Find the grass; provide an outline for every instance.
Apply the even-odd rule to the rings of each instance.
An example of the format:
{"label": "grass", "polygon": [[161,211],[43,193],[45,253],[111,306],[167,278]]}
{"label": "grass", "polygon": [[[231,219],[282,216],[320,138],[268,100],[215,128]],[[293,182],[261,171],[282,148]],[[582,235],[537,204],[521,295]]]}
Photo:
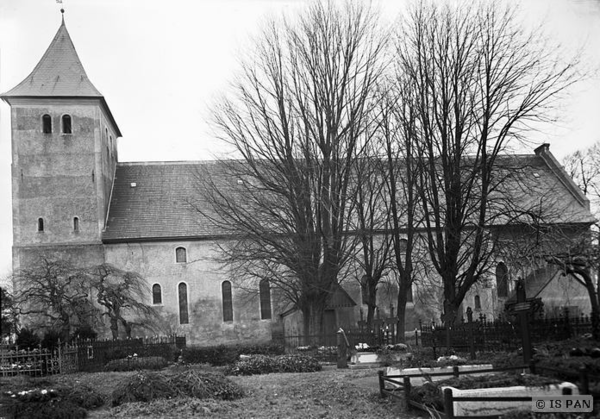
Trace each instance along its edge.
{"label": "grass", "polygon": [[[106,400],[103,407],[88,412],[88,418],[128,418],[137,419],[199,417],[215,417],[227,419],[254,418],[258,419],[271,418],[415,418],[415,413],[406,414],[398,404],[388,399],[379,399],[377,369],[341,370],[328,368],[323,371],[308,373],[278,373],[249,376],[228,376],[230,380],[242,389],[244,397],[233,400],[202,399],[191,397],[177,397],[146,402],[133,402],[111,407],[111,397],[113,390],[135,376],[136,372],[77,373],[43,379],[43,386],[90,386]],[[42,380],[18,377],[0,379],[3,391],[13,388],[39,387],[38,382]],[[193,377],[195,371],[219,373],[221,370],[201,365],[194,365],[186,368],[186,373]],[[182,367],[164,369],[165,376],[182,372]],[[191,385],[196,389],[200,385]]]}

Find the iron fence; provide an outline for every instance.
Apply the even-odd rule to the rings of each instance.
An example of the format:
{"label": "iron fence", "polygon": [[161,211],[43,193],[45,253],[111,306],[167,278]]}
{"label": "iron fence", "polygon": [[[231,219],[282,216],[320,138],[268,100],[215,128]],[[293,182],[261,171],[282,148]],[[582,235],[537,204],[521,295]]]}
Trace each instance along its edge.
{"label": "iron fence", "polygon": [[55,348],[45,349],[40,347],[33,349],[21,349],[15,346],[0,348],[0,376],[10,376],[22,374],[34,376],[69,373],[80,371],[100,371],[110,360],[125,358],[136,353],[138,357],[161,356],[170,361],[174,361],[179,354],[179,350],[186,346],[185,336],[174,336],[150,337],[122,340],[79,340],[68,343],[59,343]]}
{"label": "iron fence", "polygon": [[[457,351],[490,351],[513,350],[520,348],[522,344],[520,322],[516,321],[501,320],[487,321],[484,315],[478,320],[467,322],[462,322],[451,326],[449,331],[444,325],[430,324],[421,324],[420,329],[421,334],[422,346],[433,348],[435,354],[435,348],[448,347]],[[562,340],[592,332],[592,326],[591,317],[582,315],[574,317],[565,316],[554,317],[535,317],[528,320],[529,333],[533,343]]]}

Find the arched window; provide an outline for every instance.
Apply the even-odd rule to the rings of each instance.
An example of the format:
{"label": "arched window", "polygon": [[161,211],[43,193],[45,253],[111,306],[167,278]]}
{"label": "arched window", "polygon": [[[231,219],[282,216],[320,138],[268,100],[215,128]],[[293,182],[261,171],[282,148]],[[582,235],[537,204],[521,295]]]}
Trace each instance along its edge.
{"label": "arched window", "polygon": [[407,302],[412,303],[413,301],[413,284],[411,283],[407,293]]}
{"label": "arched window", "polygon": [[44,222],[43,218],[38,218],[37,225],[37,231],[39,232],[43,232],[44,230]]}
{"label": "arched window", "polygon": [[74,217],[73,220],[73,228],[74,232],[79,232],[80,227],[79,224],[79,219],[78,217]]}
{"label": "arched window", "polygon": [[233,313],[232,290],[231,281],[224,281],[222,284],[222,293],[223,315],[223,321],[227,322],[228,321],[233,321]]}
{"label": "arched window", "polygon": [[259,282],[260,301],[261,319],[271,319],[271,304],[270,285],[268,279],[264,279]]}
{"label": "arched window", "polygon": [[50,115],[46,114],[42,116],[43,133],[52,133],[52,120]]}
{"label": "arched window", "polygon": [[162,293],[161,286],[158,284],[154,284],[152,287],[152,303],[156,305],[162,304]]}
{"label": "arched window", "polygon": [[179,247],[177,248],[176,249],[176,262],[179,263],[186,263],[187,261],[187,253],[185,248],[183,247]]}
{"label": "arched window", "polygon": [[497,294],[500,298],[508,297],[508,270],[506,266],[502,261],[497,265],[496,270]]}
{"label": "arched window", "polygon": [[479,294],[474,297],[474,303],[476,311],[481,309],[481,302]]}
{"label": "arched window", "polygon": [[62,118],[62,133],[65,134],[71,134],[72,132],[72,120],[70,115],[63,115]]}
{"label": "arched window", "polygon": [[187,287],[186,283],[181,283],[178,285],[179,313],[180,324],[188,324],[189,322],[188,308]]}

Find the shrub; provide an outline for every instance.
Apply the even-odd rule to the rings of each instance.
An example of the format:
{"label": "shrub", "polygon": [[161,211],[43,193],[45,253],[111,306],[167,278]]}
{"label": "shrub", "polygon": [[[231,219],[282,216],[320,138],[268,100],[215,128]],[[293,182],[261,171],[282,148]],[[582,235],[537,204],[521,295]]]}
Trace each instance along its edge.
{"label": "shrub", "polygon": [[284,353],[284,349],[282,345],[271,343],[265,344],[235,345],[223,345],[204,347],[196,347],[184,348],[182,351],[182,358],[185,363],[204,363],[216,366],[230,365],[238,361],[240,355],[280,355]]}
{"label": "shrub", "polygon": [[143,355],[146,357],[162,357],[171,362],[176,362],[180,352],[173,344],[154,344],[145,346]]}
{"label": "shrub", "polygon": [[86,385],[78,385],[75,387],[61,387],[57,389],[60,396],[77,405],[85,409],[94,409],[103,405],[104,403],[104,398],[91,387]]}
{"label": "shrub", "polygon": [[236,384],[232,382],[223,375],[209,372],[204,372],[189,370],[171,377],[168,381],[170,385],[178,391],[180,395],[202,399],[207,398],[212,398],[226,400],[233,400],[243,397],[243,390]]}
{"label": "shrub", "polygon": [[41,346],[46,349],[52,349],[57,347],[58,343],[61,338],[61,334],[59,331],[51,329],[46,332],[45,333],[43,338],[41,342]]}
{"label": "shrub", "polygon": [[97,338],[97,332],[93,329],[91,325],[87,324],[85,324],[78,327],[73,334],[73,335],[72,339],[85,340],[93,340]]}
{"label": "shrub", "polygon": [[[77,419],[86,417],[86,409],[96,408],[104,404],[103,398],[91,388],[86,386],[80,386],[76,387],[60,387],[55,389],[49,388],[24,390],[4,393],[8,401],[7,405],[11,411],[14,418],[54,419],[71,418]],[[43,384],[40,380],[37,384]]]}
{"label": "shrub", "polygon": [[302,355],[283,355],[272,357],[261,355],[256,355],[240,361],[233,365],[227,372],[229,375],[245,375],[266,374],[276,372],[313,372],[321,370],[321,365],[315,358]]}
{"label": "shrub", "polygon": [[22,328],[18,333],[17,331],[17,336],[15,344],[21,349],[33,349],[39,347],[40,341],[39,337],[31,330],[26,328]]}
{"label": "shrub", "polygon": [[105,355],[105,359],[109,361],[118,359],[122,359],[127,358],[127,356],[133,354],[130,354],[128,348],[117,347],[115,348],[111,348],[107,350]]}
{"label": "shrub", "polygon": [[105,367],[105,371],[122,371],[145,370],[157,370],[165,367],[169,364],[166,359],[162,357],[142,357],[132,356],[124,359],[116,359],[108,362]]}
{"label": "shrub", "polygon": [[83,408],[67,400],[58,398],[47,402],[21,403],[16,406],[14,419],[66,419],[82,419],[87,417],[87,411]]}
{"label": "shrub", "polygon": [[167,398],[171,398],[177,395],[177,391],[168,381],[163,375],[156,373],[151,373],[140,371],[123,382],[116,387],[111,396],[111,405],[116,406],[124,403],[141,401],[146,402],[156,399]]}

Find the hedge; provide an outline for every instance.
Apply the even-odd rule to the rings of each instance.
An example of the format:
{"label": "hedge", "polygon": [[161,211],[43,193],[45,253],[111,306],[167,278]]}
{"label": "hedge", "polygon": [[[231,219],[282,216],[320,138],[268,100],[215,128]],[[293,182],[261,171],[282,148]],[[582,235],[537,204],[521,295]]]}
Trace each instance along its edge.
{"label": "hedge", "polygon": [[214,366],[221,366],[233,364],[239,360],[240,355],[280,355],[284,354],[284,348],[281,344],[267,343],[265,344],[223,345],[200,347],[190,347],[182,349],[182,361],[186,363],[203,363],[210,364]]}

